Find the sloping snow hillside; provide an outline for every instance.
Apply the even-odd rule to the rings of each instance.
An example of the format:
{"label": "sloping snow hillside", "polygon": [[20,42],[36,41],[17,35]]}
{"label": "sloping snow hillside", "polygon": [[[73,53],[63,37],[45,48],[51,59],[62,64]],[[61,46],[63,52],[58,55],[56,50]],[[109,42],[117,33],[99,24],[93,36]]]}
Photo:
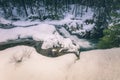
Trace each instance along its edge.
{"label": "sloping snow hillside", "polygon": [[77,57],[76,58],[75,54],[69,54],[65,55],[55,58],[51,58],[43,56],[40,54],[38,54],[34,48],[25,46],[19,46],[17,47],[11,48],[1,51],[0,52],[0,80],[66,80],[66,78],[67,72],[70,66],[76,61]]}
{"label": "sloping snow hillside", "polygon": [[16,47],[11,48],[1,51],[0,52],[0,80],[120,80],[120,67],[119,69],[120,63],[120,48],[116,48],[104,50],[94,50],[85,52],[81,52],[79,60],[75,60],[78,58],[74,55],[76,54],[67,54],[59,57],[53,58],[51,58],[43,56],[42,55],[37,53],[34,48],[25,46],[18,46]]}

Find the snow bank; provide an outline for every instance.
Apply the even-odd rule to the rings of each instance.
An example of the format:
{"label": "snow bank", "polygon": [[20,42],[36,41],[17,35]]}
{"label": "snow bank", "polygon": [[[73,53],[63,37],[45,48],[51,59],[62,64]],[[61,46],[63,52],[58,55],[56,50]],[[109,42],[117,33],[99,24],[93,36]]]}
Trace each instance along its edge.
{"label": "snow bank", "polygon": [[0,29],[1,35],[0,33],[0,37],[2,37],[0,40],[0,42],[2,42],[6,41],[10,39],[17,39],[19,36],[19,38],[32,37],[36,40],[43,40],[49,37],[49,36],[53,36],[53,33],[55,30],[54,26],[45,24],[41,24],[39,25],[25,28],[23,27],[18,27],[10,29]]}
{"label": "snow bank", "polygon": [[69,54],[65,55],[55,58],[49,58],[41,55],[36,52],[32,47],[23,46],[19,46],[17,47],[11,48],[1,51],[0,52],[0,80],[66,80],[66,78],[67,72],[69,68],[75,61],[77,57],[73,54]]}
{"label": "snow bank", "polygon": [[0,29],[1,35],[0,33],[1,40],[0,38],[0,42],[4,42],[8,40],[12,40],[21,38],[32,37],[34,40],[39,41],[43,41],[42,49],[46,49],[58,46],[59,47],[68,48],[66,49],[76,48],[74,47],[78,48],[76,50],[80,47],[75,46],[69,38],[69,40],[69,42],[65,42],[67,39],[68,41],[68,39],[62,37],[57,31],[55,27],[55,26],[47,24],[38,24],[40,25],[36,25],[31,27],[17,27],[10,29]]}
{"label": "snow bank", "polygon": [[95,50],[84,52],[83,51],[80,55],[80,60],[77,61],[71,68],[72,69],[69,69],[67,80],[120,80],[120,48],[112,48],[114,49],[102,50]]}
{"label": "snow bank", "polygon": [[84,52],[82,52],[80,56],[80,60],[76,61],[77,57],[73,54],[69,54],[54,58],[51,58],[43,56],[42,55],[37,53],[34,48],[25,46],[19,46],[11,48],[1,51],[0,52],[0,80],[120,80],[120,67],[119,69],[120,63],[120,48],[116,48],[105,50],[95,50]]}

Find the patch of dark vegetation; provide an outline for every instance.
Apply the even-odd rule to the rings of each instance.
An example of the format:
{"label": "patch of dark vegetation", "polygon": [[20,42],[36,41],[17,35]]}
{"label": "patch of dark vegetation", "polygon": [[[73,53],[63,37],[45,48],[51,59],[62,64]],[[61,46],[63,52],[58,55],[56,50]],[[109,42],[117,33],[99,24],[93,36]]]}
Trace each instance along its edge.
{"label": "patch of dark vegetation", "polygon": [[71,53],[76,54],[76,52],[69,52],[68,49],[63,49],[60,47],[55,47],[47,49],[39,49],[39,47],[36,47],[37,52],[38,52],[43,55],[50,57],[57,57],[62,55]]}
{"label": "patch of dark vegetation", "polygon": [[17,21],[21,19],[17,17],[16,17],[12,17],[11,20],[13,21]]}
{"label": "patch of dark vegetation", "polygon": [[101,49],[105,49],[117,47],[120,47],[120,24],[115,24],[117,25],[109,26],[109,28],[104,30],[103,32],[104,36],[101,38],[100,39],[97,45],[98,48]]}
{"label": "patch of dark vegetation", "polygon": [[53,48],[46,49],[42,49],[38,47],[36,47],[37,52],[38,52],[43,55],[50,57],[56,57],[61,55],[63,55],[56,50],[60,49],[58,48],[57,47],[55,52]]}
{"label": "patch of dark vegetation", "polygon": [[48,15],[44,15],[40,16],[42,15],[37,16],[31,15],[33,16],[29,16],[26,20],[32,20],[30,21],[38,20],[42,21],[47,20],[59,20],[61,17],[61,15],[54,15],[56,14],[52,15],[54,14],[50,14]]}

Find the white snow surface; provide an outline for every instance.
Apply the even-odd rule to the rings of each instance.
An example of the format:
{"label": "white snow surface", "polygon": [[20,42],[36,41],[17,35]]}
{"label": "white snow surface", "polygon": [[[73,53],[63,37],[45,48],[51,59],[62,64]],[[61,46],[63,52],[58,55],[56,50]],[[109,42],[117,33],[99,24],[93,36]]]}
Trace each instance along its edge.
{"label": "white snow surface", "polygon": [[68,76],[67,79],[70,80],[120,80],[120,66],[119,68],[120,64],[120,46],[119,48],[115,48],[102,50],[95,50],[83,52],[80,53],[80,59],[77,61],[76,62],[74,65],[72,65],[68,72]]}
{"label": "white snow surface", "polygon": [[[40,54],[38,54],[34,48],[25,46],[19,46],[11,48],[1,51],[0,52],[0,80],[66,80],[67,72],[71,65],[76,61],[77,57],[76,58],[75,54],[68,54],[55,58],[51,58],[43,56]],[[22,60],[20,63],[19,60]]]}
{"label": "white snow surface", "polygon": [[38,40],[43,40],[47,39],[52,36],[54,36],[53,33],[54,32],[56,31],[54,26],[45,24],[40,24],[40,25],[29,27],[23,28],[25,27],[17,27],[9,29],[0,29],[1,35],[0,33],[0,37],[2,37],[0,40],[0,42],[3,42],[10,39],[17,39],[19,35],[20,38],[30,37],[33,37],[34,39],[35,40],[40,41]]}
{"label": "white snow surface", "polygon": [[38,54],[34,48],[26,46],[19,46],[11,48],[1,51],[0,52],[0,80],[120,80],[120,67],[119,69],[120,63],[120,48],[116,48],[104,50],[94,50],[85,52],[81,52],[79,60],[75,60],[78,58],[74,55],[76,54],[68,54],[58,57],[54,58],[46,57],[40,54]]}

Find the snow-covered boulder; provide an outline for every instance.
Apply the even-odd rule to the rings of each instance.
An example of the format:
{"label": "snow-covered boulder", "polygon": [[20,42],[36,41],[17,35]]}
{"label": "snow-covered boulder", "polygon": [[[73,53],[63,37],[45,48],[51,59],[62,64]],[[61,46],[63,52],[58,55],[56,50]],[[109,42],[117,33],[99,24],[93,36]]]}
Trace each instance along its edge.
{"label": "snow-covered boulder", "polygon": [[70,66],[75,63],[77,56],[76,58],[75,54],[68,54],[55,58],[50,58],[43,56],[42,55],[37,53],[34,48],[25,46],[19,46],[11,48],[1,51],[0,52],[0,80],[66,80],[67,72]]}
{"label": "snow-covered boulder", "polygon": [[114,49],[102,50],[95,50],[84,52],[83,51],[80,55],[80,60],[77,61],[71,68],[72,69],[69,69],[67,80],[120,80],[120,48],[112,48]]}

